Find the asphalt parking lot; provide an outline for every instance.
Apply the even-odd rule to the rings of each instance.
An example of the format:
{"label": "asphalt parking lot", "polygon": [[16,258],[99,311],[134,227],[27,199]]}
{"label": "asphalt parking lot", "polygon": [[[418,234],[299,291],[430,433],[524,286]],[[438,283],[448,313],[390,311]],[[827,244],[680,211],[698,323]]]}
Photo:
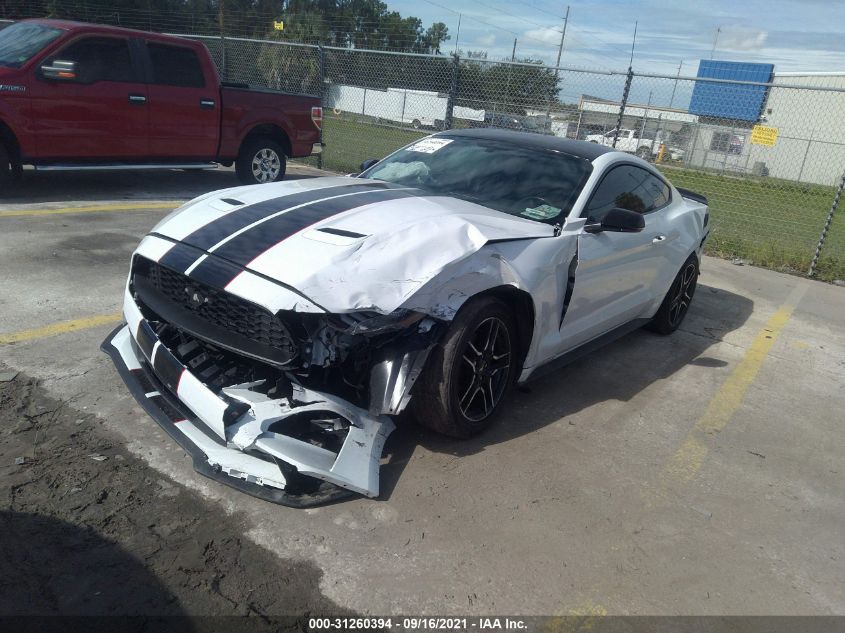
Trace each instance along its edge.
{"label": "asphalt parking lot", "polygon": [[[277,600],[263,610],[344,609],[373,614],[845,614],[845,318],[845,288],[706,257],[695,301],[680,332],[666,338],[640,331],[519,391],[495,429],[463,443],[442,438],[405,422],[386,444],[380,500],[358,499],[306,511],[273,506],[196,475],[187,456],[136,405],[98,345],[116,324],[130,253],[145,232],[179,202],[209,190],[237,185],[231,171],[204,173],[28,175],[26,184],[0,201],[0,386],[18,372],[39,381],[40,396],[87,429],[86,436],[67,434],[69,444],[84,442],[85,478],[108,482],[93,493],[122,501],[94,518],[60,501],[83,484],[61,476],[65,463],[55,458],[36,427],[2,437],[0,468],[8,493],[2,512],[33,512],[59,517],[67,527],[101,531],[132,510],[133,498],[154,489],[159,500],[179,498],[181,510],[203,517],[204,528],[182,541],[202,551],[215,536],[212,524],[249,554],[230,566],[222,556],[216,573],[241,586],[302,581],[299,603]],[[214,580],[193,583],[178,578],[195,572],[164,559],[153,565],[136,538],[143,521],[106,536],[154,580],[170,588],[187,613],[244,610],[248,595],[221,602],[191,599],[192,593],[214,591]],[[175,507],[163,501],[144,506],[150,524],[165,524]],[[137,461],[136,482],[106,474],[127,461]],[[292,167],[290,177],[313,177],[317,170]],[[105,460],[89,459],[88,451],[102,451]],[[44,491],[41,502],[26,490]]]}

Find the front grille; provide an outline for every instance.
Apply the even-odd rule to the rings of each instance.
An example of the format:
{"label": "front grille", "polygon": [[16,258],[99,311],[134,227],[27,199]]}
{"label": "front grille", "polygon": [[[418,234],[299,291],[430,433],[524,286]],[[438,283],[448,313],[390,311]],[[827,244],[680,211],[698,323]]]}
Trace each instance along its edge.
{"label": "front grille", "polygon": [[[212,342],[226,343],[218,340],[220,331],[238,335],[265,347],[272,348],[291,358],[296,355],[296,347],[288,330],[278,317],[261,307],[241,298],[192,279],[188,276],[146,259],[138,257],[133,268],[134,289],[139,299],[149,307],[153,304],[161,305],[162,299],[172,306],[190,314],[211,325],[218,334]],[[157,291],[156,301],[147,301],[144,296],[144,290],[151,287]],[[175,326],[179,327],[181,323],[175,322]]]}

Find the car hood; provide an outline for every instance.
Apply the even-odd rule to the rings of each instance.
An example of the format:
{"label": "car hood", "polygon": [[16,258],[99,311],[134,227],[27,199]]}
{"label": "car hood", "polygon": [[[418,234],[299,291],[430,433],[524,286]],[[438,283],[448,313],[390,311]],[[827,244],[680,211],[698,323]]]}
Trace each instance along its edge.
{"label": "car hood", "polygon": [[422,191],[377,181],[351,178],[324,178],[232,189],[213,193],[196,200],[158,225],[154,232],[206,252],[203,263],[185,268],[192,277],[202,275],[219,260],[293,288],[329,312],[372,310],[389,314],[450,265],[474,253],[491,241],[554,237],[555,229],[550,225],[501,213],[477,204],[448,196],[431,196]]}

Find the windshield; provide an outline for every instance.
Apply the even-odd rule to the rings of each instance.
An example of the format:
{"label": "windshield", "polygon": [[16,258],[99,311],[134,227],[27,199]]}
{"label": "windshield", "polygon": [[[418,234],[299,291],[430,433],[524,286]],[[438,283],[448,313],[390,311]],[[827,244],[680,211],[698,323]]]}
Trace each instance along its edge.
{"label": "windshield", "polygon": [[0,66],[19,68],[61,34],[63,30],[29,22],[19,22],[0,30]]}
{"label": "windshield", "polygon": [[436,136],[423,139],[397,152],[366,171],[361,176],[419,188],[431,194],[452,196],[469,201],[509,214],[547,223],[561,223],[571,209],[592,169],[587,160],[552,150],[519,146],[513,143],[480,138]]}

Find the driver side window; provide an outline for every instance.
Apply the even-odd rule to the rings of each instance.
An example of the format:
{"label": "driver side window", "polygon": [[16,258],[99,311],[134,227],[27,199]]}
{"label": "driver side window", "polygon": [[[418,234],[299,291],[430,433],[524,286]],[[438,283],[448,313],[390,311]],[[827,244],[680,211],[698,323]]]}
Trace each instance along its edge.
{"label": "driver side window", "polygon": [[122,38],[104,37],[88,37],[74,41],[51,58],[51,62],[57,60],[77,62],[77,72],[81,83],[93,83],[101,81],[122,82],[135,82],[139,81],[133,66],[128,41]]}
{"label": "driver side window", "polygon": [[644,169],[631,165],[621,165],[609,170],[593,194],[584,211],[588,223],[600,223],[610,210],[617,207],[641,213],[647,213],[665,206],[670,200],[669,188],[663,181]]}

